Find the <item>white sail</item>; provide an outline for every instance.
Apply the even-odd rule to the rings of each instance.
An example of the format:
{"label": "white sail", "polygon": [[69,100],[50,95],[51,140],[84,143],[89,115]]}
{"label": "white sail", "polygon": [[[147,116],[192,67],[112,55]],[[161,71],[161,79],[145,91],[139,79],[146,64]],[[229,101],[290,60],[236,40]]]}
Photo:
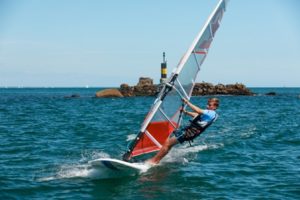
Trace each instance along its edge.
{"label": "white sail", "polygon": [[168,80],[162,89],[146,117],[142,125],[139,133],[135,140],[130,145],[127,152],[123,156],[123,160],[129,160],[133,157],[153,152],[159,150],[163,144],[173,131],[179,128],[181,124],[182,113],[181,108],[183,107],[182,102],[182,98],[190,99],[197,76],[201,66],[207,55],[212,41],[219,26],[226,8],[227,2],[226,0],[220,0],[203,27],[192,43],[189,49],[184,55]]}

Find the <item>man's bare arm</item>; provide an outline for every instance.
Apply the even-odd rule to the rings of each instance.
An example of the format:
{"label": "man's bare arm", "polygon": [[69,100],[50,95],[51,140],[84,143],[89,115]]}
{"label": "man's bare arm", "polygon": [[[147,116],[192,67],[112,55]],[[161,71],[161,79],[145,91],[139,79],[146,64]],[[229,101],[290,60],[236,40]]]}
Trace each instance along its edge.
{"label": "man's bare arm", "polygon": [[203,114],[203,110],[200,108],[194,105],[189,101],[186,99],[184,98],[182,99],[184,103],[185,103],[194,111],[199,114]]}
{"label": "man's bare arm", "polygon": [[183,111],[184,113],[194,118],[199,115],[198,114],[198,113],[195,112]]}

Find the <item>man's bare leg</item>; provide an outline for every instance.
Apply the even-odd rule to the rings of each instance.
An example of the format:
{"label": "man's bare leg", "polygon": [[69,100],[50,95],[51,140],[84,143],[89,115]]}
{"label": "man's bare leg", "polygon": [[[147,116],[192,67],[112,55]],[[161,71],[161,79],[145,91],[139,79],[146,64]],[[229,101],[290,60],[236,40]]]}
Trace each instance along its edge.
{"label": "man's bare leg", "polygon": [[163,157],[167,154],[174,145],[178,144],[178,142],[176,138],[177,137],[173,137],[168,139],[167,140],[163,145],[159,152],[153,157],[150,159],[146,161],[149,163],[154,164],[158,164]]}

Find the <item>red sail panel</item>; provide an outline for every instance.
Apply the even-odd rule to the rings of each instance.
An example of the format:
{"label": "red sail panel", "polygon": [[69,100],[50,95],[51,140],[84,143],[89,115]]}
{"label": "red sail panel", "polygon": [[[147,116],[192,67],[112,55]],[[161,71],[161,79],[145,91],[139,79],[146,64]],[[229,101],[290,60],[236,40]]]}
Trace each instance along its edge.
{"label": "red sail panel", "polygon": [[[155,121],[157,122],[152,122],[148,124],[147,130],[155,139],[158,143],[159,142],[162,146],[166,140],[169,136],[174,130],[174,128],[170,123],[169,121]],[[160,149],[145,133],[143,134],[142,134],[137,144],[132,152],[131,156],[134,157],[143,154],[149,153],[154,151],[158,151]],[[173,124],[177,124],[174,121]]]}

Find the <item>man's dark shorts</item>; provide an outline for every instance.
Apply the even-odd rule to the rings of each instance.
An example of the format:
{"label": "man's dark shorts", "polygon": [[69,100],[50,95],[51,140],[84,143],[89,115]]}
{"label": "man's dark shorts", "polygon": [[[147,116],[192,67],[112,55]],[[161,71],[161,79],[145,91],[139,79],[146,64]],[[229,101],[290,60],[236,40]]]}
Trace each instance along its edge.
{"label": "man's dark shorts", "polygon": [[174,134],[178,142],[182,144],[183,143],[186,141],[191,141],[195,138],[201,134],[201,130],[198,129],[194,127],[188,126],[186,127],[185,127],[181,129],[174,131]]}

